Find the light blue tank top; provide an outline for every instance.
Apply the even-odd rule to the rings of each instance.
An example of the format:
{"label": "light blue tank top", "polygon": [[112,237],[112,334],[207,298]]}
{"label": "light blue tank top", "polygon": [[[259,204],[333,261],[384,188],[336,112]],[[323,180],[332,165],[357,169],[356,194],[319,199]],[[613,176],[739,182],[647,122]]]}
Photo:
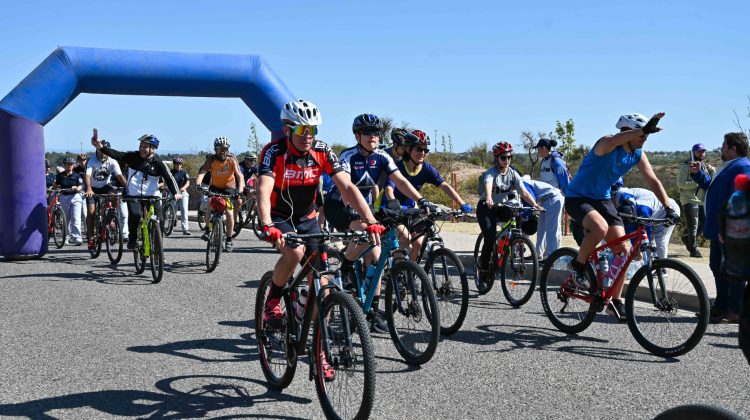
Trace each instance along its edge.
{"label": "light blue tank top", "polygon": [[611,152],[603,156],[597,156],[594,152],[594,148],[586,155],[579,169],[568,186],[568,192],[566,197],[582,197],[601,200],[610,199],[610,187],[620,177],[625,175],[632,167],[637,165],[641,158],[642,150],[638,149],[628,153],[624,150],[623,146],[619,146]]}

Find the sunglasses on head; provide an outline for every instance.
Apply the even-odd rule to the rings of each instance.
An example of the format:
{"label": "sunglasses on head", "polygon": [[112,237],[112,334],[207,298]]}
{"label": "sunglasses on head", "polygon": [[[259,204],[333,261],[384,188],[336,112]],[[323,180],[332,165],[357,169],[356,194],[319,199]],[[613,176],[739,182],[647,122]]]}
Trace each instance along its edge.
{"label": "sunglasses on head", "polygon": [[312,136],[314,136],[318,133],[317,126],[299,125],[297,125],[292,127],[292,132],[296,135],[301,136],[305,134],[305,132],[307,132]]}
{"label": "sunglasses on head", "polygon": [[499,156],[499,159],[502,161],[507,161],[511,159],[512,159],[512,155],[507,155],[503,156]]}

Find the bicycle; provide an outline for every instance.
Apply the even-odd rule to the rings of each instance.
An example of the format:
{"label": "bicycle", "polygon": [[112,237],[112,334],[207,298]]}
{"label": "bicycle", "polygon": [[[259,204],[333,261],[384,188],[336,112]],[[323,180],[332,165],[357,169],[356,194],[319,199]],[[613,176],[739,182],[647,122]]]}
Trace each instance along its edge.
{"label": "bicycle", "polygon": [[63,190],[54,190],[50,192],[50,203],[47,208],[48,224],[48,231],[52,238],[57,249],[61,249],[65,244],[67,237],[67,221],[59,201],[59,197]]}
{"label": "bicycle", "polygon": [[209,232],[206,250],[206,266],[209,273],[215,270],[219,262],[221,254],[223,250],[223,235],[227,235],[225,221],[225,209],[233,210],[233,206],[232,202],[236,198],[235,196],[218,193],[210,191],[203,191],[203,193],[209,197],[208,206],[211,212],[208,228]]}
{"label": "bicycle", "polygon": [[161,226],[163,235],[167,237],[171,235],[177,222],[176,215],[176,202],[170,191],[165,189],[161,191],[164,202],[162,208]]}
{"label": "bicycle", "polygon": [[149,258],[151,272],[154,284],[158,283],[162,280],[164,265],[164,254],[162,232],[158,216],[155,210],[155,203],[165,199],[158,197],[124,197],[123,201],[141,203],[143,210],[137,231],[137,236],[136,245],[133,251],[134,257],[136,274],[142,274],[145,270],[145,266],[146,258]]}
{"label": "bicycle", "polygon": [[250,188],[246,188],[245,196],[246,197],[235,216],[236,220],[233,233],[232,238],[238,236],[242,228],[250,227],[257,238],[260,239],[262,234],[262,227],[257,210],[257,201],[255,195],[255,190]]}
{"label": "bicycle", "polygon": [[521,221],[529,211],[536,216],[540,210],[534,207],[512,206],[501,204],[494,204],[493,209],[506,207],[511,210],[512,216],[509,220],[503,223],[494,240],[496,244],[491,254],[486,277],[483,282],[480,276],[480,266],[479,261],[484,239],[484,234],[480,233],[477,238],[473,254],[475,282],[479,294],[484,295],[492,289],[495,279],[499,274],[503,294],[507,301],[514,307],[520,307],[529,301],[535,289],[539,268],[538,257],[535,246],[527,235],[523,233],[520,227]]}
{"label": "bicycle", "polygon": [[423,235],[424,239],[415,262],[420,265],[424,257],[424,270],[430,277],[436,298],[439,304],[441,334],[450,335],[458,331],[463,323],[468,310],[469,288],[467,277],[462,263],[455,252],[445,247],[444,241],[440,235],[440,227],[435,222],[446,213],[455,218],[460,217],[465,213],[460,211],[445,212],[438,207],[437,211],[431,212],[422,218],[412,220],[412,225],[408,226],[409,231],[413,234],[412,241]]}
{"label": "bicycle", "polygon": [[[263,314],[270,287],[273,271],[266,272],[261,278],[256,297],[255,314],[256,336],[260,363],[264,375],[272,388],[280,390],[288,386],[295,375],[299,356],[307,353],[310,358],[309,379],[314,381],[317,395],[327,418],[367,418],[371,412],[375,395],[375,361],[374,348],[365,317],[361,309],[349,294],[342,291],[340,271],[328,269],[326,252],[309,248],[300,271],[283,288],[281,303],[284,314],[280,322],[265,322]],[[363,233],[336,233],[325,232],[316,234],[284,234],[287,244],[306,245],[311,239],[327,241],[333,238],[364,237]],[[304,308],[297,306],[297,290],[306,278],[309,292]],[[336,373],[327,377],[323,365],[324,360]],[[312,326],[313,330],[313,343],[308,346],[308,335]],[[326,285],[321,285],[321,279],[324,275],[330,279]],[[321,265],[317,268],[313,267],[316,262]]]}
{"label": "bicycle", "polygon": [[[119,194],[94,194],[95,201],[94,224],[93,230],[89,235],[95,246],[89,252],[92,258],[96,258],[100,255],[102,243],[104,243],[110,262],[114,265],[120,261],[122,255],[123,239],[120,227],[118,214],[115,206],[113,205],[112,200],[120,196]],[[105,204],[102,206],[101,201],[104,200]]]}
{"label": "bicycle", "polygon": [[[597,312],[601,312],[612,299],[612,291],[625,282],[627,268],[639,252],[645,264],[635,272],[629,284],[625,298],[625,309],[628,326],[636,341],[645,349],[655,355],[663,357],[675,357],[689,352],[700,342],[709,322],[709,300],[704,286],[697,274],[686,263],[670,258],[660,258],[655,254],[656,246],[654,239],[649,240],[645,225],[668,225],[673,223],[667,219],[644,218],[621,214],[622,218],[638,225],[635,231],[598,247],[589,256],[585,271],[590,286],[587,290],[576,287],[573,281],[573,273],[570,264],[578,255],[574,248],[560,248],[551,254],[542,270],[540,290],[543,308],[548,318],[561,331],[573,335],[584,330],[592,323]],[[635,240],[618,275],[611,286],[607,287],[604,250],[631,239]],[[646,283],[646,287],[640,288],[641,283]]]}
{"label": "bicycle", "polygon": [[[433,287],[426,273],[416,262],[409,260],[409,252],[399,248],[397,225],[409,225],[410,219],[420,217],[424,212],[418,209],[394,210],[381,208],[375,216],[388,231],[382,237],[380,258],[366,269],[362,263],[362,258],[372,251],[376,245],[371,244],[356,257],[353,268],[352,293],[364,312],[369,317],[374,316],[373,300],[377,289],[378,279],[382,279],[382,283],[385,288],[385,314],[390,336],[398,352],[409,365],[422,365],[432,358],[438,345],[440,330],[440,314]],[[343,254],[338,251],[330,251],[342,262]]]}

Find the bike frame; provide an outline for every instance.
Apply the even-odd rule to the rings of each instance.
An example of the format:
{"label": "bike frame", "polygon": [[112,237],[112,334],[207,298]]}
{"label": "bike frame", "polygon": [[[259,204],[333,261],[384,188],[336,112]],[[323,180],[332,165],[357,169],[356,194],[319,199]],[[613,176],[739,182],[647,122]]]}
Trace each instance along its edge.
{"label": "bike frame", "polygon": [[[95,194],[95,216],[94,225],[96,229],[97,223],[99,227],[99,240],[102,241],[106,240],[106,224],[105,222],[110,211],[115,210],[113,202],[115,198],[119,196],[118,194]],[[104,205],[102,206],[102,201],[104,201]]]}
{"label": "bike frame", "polygon": [[148,199],[148,203],[147,210],[142,217],[139,225],[139,229],[142,235],[143,239],[143,254],[146,258],[150,256],[150,236],[148,230],[148,223],[151,219],[158,223],[158,219],[155,215],[154,199]]}
{"label": "bike frame", "polygon": [[61,193],[58,189],[50,193],[52,199],[47,209],[48,221],[48,225],[50,232],[54,227],[54,220],[53,215],[56,208],[60,207],[59,196]]}

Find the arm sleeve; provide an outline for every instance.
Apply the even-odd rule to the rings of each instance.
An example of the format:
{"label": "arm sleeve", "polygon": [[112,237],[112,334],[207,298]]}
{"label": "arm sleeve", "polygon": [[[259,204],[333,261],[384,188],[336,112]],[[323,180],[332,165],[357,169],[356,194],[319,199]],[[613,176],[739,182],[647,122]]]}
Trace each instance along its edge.
{"label": "arm sleeve", "polygon": [[697,187],[691,176],[690,172],[689,172],[687,163],[683,162],[680,167],[679,173],[677,179],[677,185],[678,189],[683,190],[693,190]]}
{"label": "arm sleeve", "polygon": [[169,190],[174,195],[178,194],[179,192],[176,182],[172,174],[169,169],[163,161],[157,161],[157,166],[159,169],[160,174]]}
{"label": "arm sleeve", "polygon": [[556,175],[560,188],[564,195],[566,193],[570,178],[565,162],[561,159],[556,157],[552,161],[553,165],[555,165],[555,171]]}
{"label": "arm sleeve", "polygon": [[113,175],[116,176],[122,175],[122,172],[119,164],[117,161],[113,160],[112,164],[113,170]]}
{"label": "arm sleeve", "polygon": [[690,176],[692,180],[696,182],[701,189],[707,190],[708,187],[711,181],[711,177],[707,174],[706,173],[701,171],[702,172],[695,173],[691,173]]}
{"label": "arm sleeve", "polygon": [[121,160],[125,158],[126,152],[122,152],[117,150],[110,147],[104,146],[99,150],[108,156],[113,158],[116,160]]}
{"label": "arm sleeve", "polygon": [[439,186],[445,182],[445,181],[434,166],[433,166],[426,163],[425,164],[429,170],[430,178],[430,183],[436,186]]}

